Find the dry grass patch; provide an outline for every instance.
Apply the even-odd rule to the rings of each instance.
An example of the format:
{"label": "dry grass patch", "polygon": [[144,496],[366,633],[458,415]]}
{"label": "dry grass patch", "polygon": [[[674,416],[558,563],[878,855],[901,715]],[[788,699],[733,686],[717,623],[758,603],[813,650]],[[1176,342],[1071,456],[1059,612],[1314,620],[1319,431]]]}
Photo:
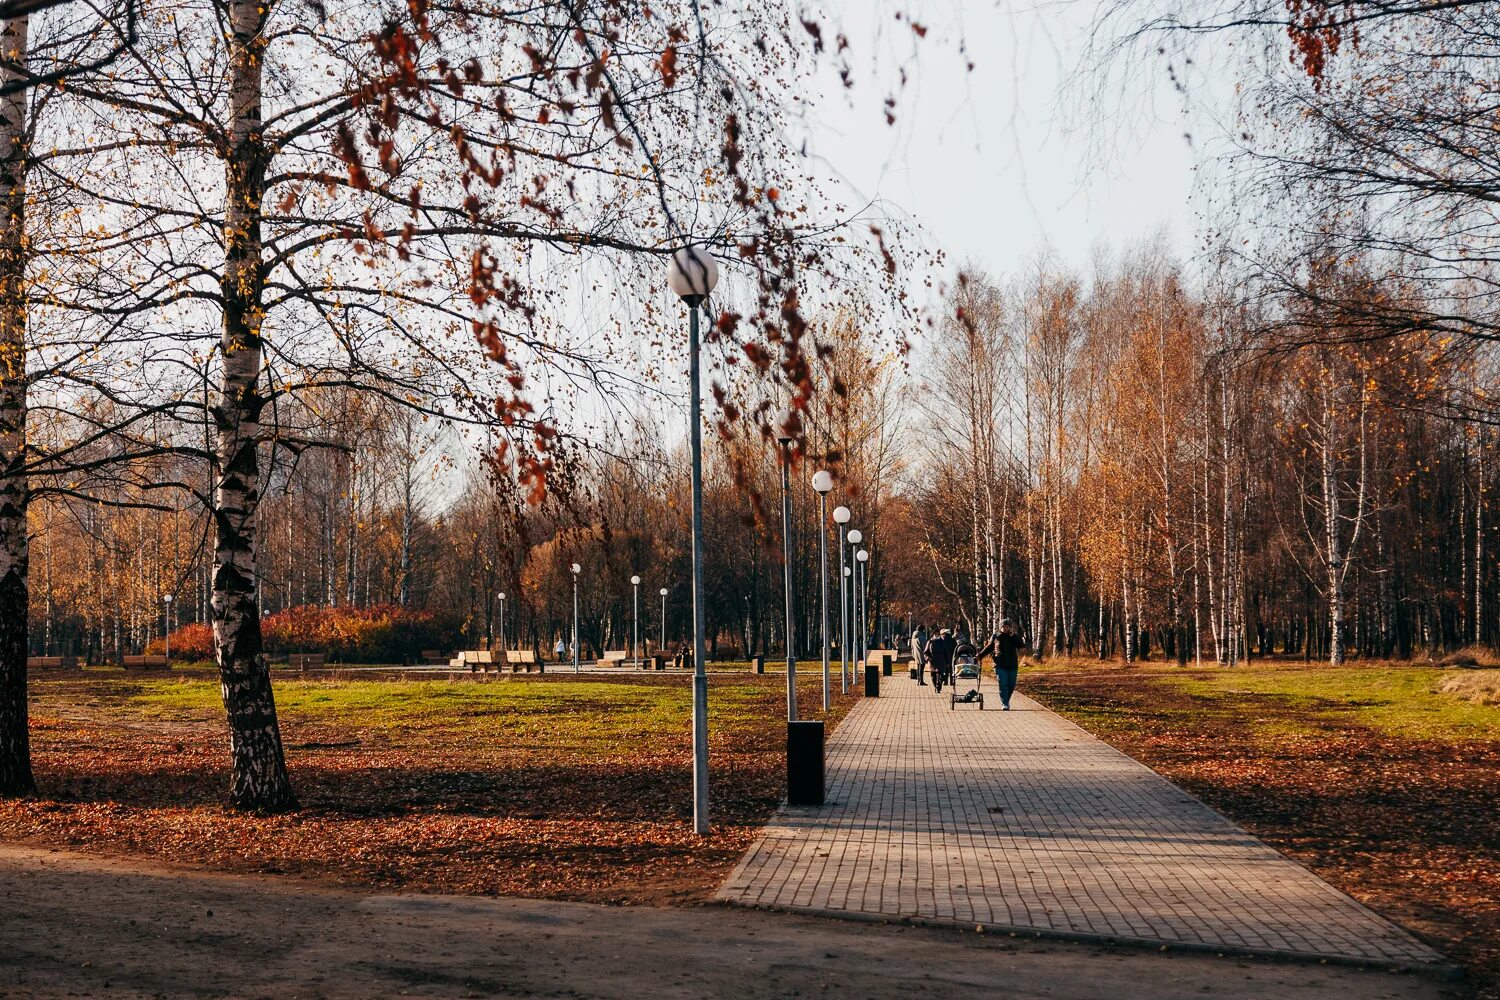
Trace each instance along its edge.
{"label": "dry grass patch", "polygon": [[1480,669],[1446,676],[1439,685],[1440,692],[1480,705],[1500,705],[1500,669]]}
{"label": "dry grass patch", "polygon": [[1500,669],[1500,656],[1492,649],[1482,646],[1469,646],[1446,655],[1437,664],[1441,666],[1474,669]]}

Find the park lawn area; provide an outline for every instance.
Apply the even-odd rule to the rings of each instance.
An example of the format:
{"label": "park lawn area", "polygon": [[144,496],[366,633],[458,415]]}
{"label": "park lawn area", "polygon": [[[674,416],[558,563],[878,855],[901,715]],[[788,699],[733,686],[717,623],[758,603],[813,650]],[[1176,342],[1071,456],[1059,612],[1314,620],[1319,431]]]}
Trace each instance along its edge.
{"label": "park lawn area", "polygon": [[1297,663],[1257,661],[1232,669],[1074,662],[1034,665],[1023,671],[1023,690],[1093,733],[1154,768],[1338,887],[1408,928],[1469,967],[1483,996],[1500,995],[1500,707],[1461,695],[1493,683],[1483,672],[1387,663],[1330,668]]}
{"label": "park lawn area", "polygon": [[[300,810],[280,816],[250,816],[225,809],[227,739],[216,677],[207,671],[176,671],[167,676],[44,673],[31,680],[32,741],[39,796],[0,804],[0,839],[245,872],[275,873],[388,889],[548,897],[620,903],[698,901],[718,886],[779,802],[784,790],[785,678],[719,674],[710,678],[710,760],[713,833],[702,839],[691,831],[690,679],[686,676],[538,677],[444,680],[276,678],[278,709]],[[820,717],[821,681],[811,671],[798,677],[803,718]],[[834,724],[854,701],[838,696],[835,680]]]}

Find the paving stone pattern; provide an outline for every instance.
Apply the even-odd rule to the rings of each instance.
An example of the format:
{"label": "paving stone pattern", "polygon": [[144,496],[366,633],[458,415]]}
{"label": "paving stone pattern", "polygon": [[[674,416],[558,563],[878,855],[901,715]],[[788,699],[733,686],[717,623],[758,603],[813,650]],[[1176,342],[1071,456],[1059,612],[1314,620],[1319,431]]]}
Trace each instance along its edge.
{"label": "paving stone pattern", "polygon": [[883,678],[882,698],[862,700],[839,727],[828,745],[827,805],[782,808],[718,893],[719,898],[742,905],[918,918],[968,924],[1409,964],[1441,963],[1442,956],[1247,833],[1146,767],[1019,694],[1010,712],[1001,712],[994,677],[986,674],[987,707],[957,706],[903,676]]}

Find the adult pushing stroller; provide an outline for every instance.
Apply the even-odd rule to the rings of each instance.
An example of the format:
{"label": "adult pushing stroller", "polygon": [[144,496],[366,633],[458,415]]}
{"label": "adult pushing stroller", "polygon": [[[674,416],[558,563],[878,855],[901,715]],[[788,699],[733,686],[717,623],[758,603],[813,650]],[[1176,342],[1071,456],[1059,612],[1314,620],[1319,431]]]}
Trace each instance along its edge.
{"label": "adult pushing stroller", "polygon": [[[981,673],[980,663],[970,650],[959,654],[953,667],[950,688],[950,710],[955,709],[958,704],[976,704],[982,712],[984,704],[984,696],[980,689]],[[961,694],[960,688],[964,688]]]}

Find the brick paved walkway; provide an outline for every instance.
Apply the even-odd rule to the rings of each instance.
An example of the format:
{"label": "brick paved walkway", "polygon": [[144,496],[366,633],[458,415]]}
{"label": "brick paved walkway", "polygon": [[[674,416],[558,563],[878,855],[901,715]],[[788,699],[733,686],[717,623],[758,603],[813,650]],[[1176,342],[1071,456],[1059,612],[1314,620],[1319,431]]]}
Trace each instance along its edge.
{"label": "brick paved walkway", "polygon": [[993,677],[986,676],[987,708],[950,707],[946,698],[899,675],[883,679],[882,698],[861,701],[840,726],[828,746],[828,804],[820,808],[783,807],[719,892],[719,898],[743,905],[914,918],[1006,928],[1414,965],[1443,962],[1442,956],[1237,827],[1154,772],[1019,694],[1010,713],[1001,713]]}

